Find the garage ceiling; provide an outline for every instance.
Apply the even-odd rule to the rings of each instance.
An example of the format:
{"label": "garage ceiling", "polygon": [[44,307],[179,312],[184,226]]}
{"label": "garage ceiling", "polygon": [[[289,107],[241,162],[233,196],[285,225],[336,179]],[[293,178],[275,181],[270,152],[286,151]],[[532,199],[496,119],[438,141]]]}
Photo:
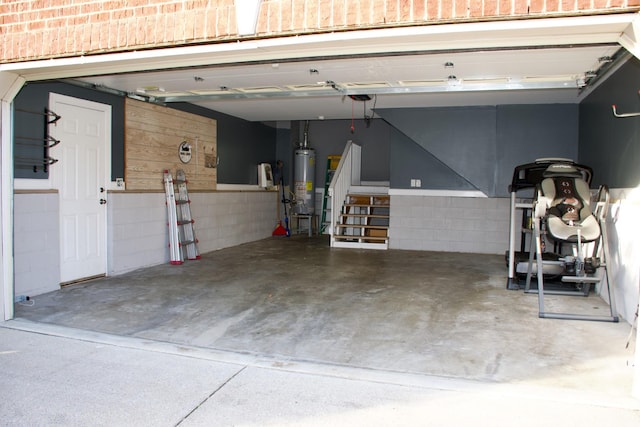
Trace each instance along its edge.
{"label": "garage ceiling", "polygon": [[[69,79],[76,83],[159,103],[188,102],[251,121],[342,119],[369,114],[372,108],[390,108],[552,103],[578,103],[584,95],[585,87],[597,80],[610,64],[609,59],[616,56],[635,39],[633,29],[638,15],[633,13],[595,16],[423,26],[261,39],[249,39],[231,43],[209,44],[174,48],[0,65],[0,71],[16,72],[26,80]],[[353,101],[349,95],[369,95],[370,101]]]}
{"label": "garage ceiling", "polygon": [[[378,55],[352,58],[327,59],[204,67],[154,72],[123,74],[85,78],[80,81],[93,86],[114,89],[157,102],[187,102],[252,121],[262,121],[351,118],[352,113],[360,117],[365,109],[369,115],[372,108],[395,108],[435,106],[556,103],[578,103],[580,90],[621,49],[615,43],[595,46],[488,50],[385,56]],[[369,102],[355,101],[348,95],[369,95]]]}

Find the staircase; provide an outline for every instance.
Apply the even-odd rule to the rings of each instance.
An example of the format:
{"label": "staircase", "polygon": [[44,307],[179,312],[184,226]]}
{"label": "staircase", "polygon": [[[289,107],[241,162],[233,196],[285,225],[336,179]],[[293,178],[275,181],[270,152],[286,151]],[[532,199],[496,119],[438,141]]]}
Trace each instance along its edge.
{"label": "staircase", "polygon": [[388,249],[389,233],[390,196],[386,193],[361,193],[349,192],[346,197],[333,233],[333,247],[342,247],[374,249]]}
{"label": "staircase", "polygon": [[388,249],[389,243],[389,222],[390,198],[388,192],[388,187],[370,186],[362,186],[360,177],[361,167],[361,146],[348,140],[344,150],[340,158],[338,166],[328,188],[328,192],[331,202],[330,222],[331,247],[378,249]]}

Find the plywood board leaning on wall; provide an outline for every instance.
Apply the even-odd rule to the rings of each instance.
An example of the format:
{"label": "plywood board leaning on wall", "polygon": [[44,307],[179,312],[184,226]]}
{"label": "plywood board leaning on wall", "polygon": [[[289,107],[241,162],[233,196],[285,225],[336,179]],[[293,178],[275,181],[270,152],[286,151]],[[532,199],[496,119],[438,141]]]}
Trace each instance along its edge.
{"label": "plywood board leaning on wall", "polygon": [[[163,170],[170,169],[175,177],[175,169],[183,169],[189,182],[189,190],[215,190],[217,179],[216,169],[217,151],[217,133],[216,120],[153,104],[127,99],[125,106],[125,178],[127,190],[164,190],[163,179]],[[191,160],[187,163],[182,162],[179,155],[180,146],[185,141],[191,148]]]}

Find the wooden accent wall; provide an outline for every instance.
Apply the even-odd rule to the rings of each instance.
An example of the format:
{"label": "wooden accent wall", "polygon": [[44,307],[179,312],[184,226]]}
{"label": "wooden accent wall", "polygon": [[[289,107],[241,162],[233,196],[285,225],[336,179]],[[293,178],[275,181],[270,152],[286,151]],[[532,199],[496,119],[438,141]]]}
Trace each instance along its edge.
{"label": "wooden accent wall", "polygon": [[[163,173],[164,169],[170,169],[174,177],[176,169],[184,169],[189,183],[188,190],[215,190],[217,179],[216,167],[217,155],[217,133],[216,120],[149,103],[127,99],[125,105],[125,181],[127,190],[164,190]],[[192,157],[189,163],[182,163],[179,157],[179,146],[184,140],[192,146]]]}

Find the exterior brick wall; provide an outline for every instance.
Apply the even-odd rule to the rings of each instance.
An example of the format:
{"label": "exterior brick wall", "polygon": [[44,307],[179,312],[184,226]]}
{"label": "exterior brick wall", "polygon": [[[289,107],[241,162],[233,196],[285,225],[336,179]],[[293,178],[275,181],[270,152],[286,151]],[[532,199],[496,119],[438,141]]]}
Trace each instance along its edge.
{"label": "exterior brick wall", "polygon": [[[237,34],[236,14],[243,11],[237,11],[234,0],[106,0],[102,1],[82,0],[5,0],[0,3],[0,63],[144,49],[201,43],[233,41],[242,38]],[[640,0],[261,0],[256,37],[272,37],[286,35],[412,25],[506,19],[611,13],[640,10]]]}

